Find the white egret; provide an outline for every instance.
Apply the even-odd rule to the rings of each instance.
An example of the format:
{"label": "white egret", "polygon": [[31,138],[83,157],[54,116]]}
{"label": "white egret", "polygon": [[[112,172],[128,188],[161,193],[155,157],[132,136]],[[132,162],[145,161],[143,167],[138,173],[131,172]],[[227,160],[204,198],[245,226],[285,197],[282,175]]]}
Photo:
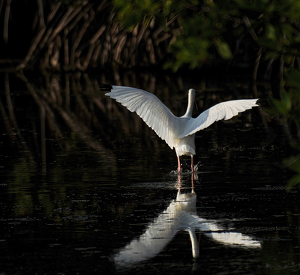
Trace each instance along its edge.
{"label": "white egret", "polygon": [[178,162],[178,173],[181,173],[180,156],[187,155],[191,157],[191,166],[192,172],[194,171],[193,158],[195,154],[195,133],[209,126],[216,121],[223,119],[228,120],[239,113],[258,105],[256,103],[258,99],[233,100],[220,103],[208,109],[195,118],[192,117],[194,98],[195,100],[195,89],[189,89],[188,100],[188,104],[186,112],[183,116],[177,117],[153,94],[143,90],[135,88],[122,86],[111,86],[111,92],[105,94],[116,100],[132,112],[135,112],[143,119],[145,123],[155,131],[157,135],[167,143],[171,149],[175,148]]}

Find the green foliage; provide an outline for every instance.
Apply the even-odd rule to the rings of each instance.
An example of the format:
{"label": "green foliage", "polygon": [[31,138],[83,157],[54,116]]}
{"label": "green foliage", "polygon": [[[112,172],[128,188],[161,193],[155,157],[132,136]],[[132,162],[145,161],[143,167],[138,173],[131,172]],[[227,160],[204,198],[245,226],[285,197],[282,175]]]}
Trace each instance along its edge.
{"label": "green foliage", "polygon": [[[295,69],[290,68],[286,70],[285,77],[286,81],[288,86],[292,88],[300,89],[300,71]],[[300,91],[295,91],[298,92]]]}
{"label": "green foliage", "polygon": [[300,184],[300,154],[296,156],[293,156],[285,160],[284,161],[283,163],[293,171],[296,173],[288,182],[286,190],[289,191],[295,186]]}
{"label": "green foliage", "polygon": [[224,41],[220,39],[216,39],[215,44],[215,46],[219,55],[224,59],[231,59],[232,57],[232,53],[230,48],[228,44]]}
{"label": "green foliage", "polygon": [[283,86],[281,93],[281,99],[271,99],[270,102],[272,107],[271,114],[277,114],[282,115],[286,118],[293,124],[296,129],[298,137],[290,144],[299,152],[296,156],[292,156],[288,158],[283,161],[284,166],[288,168],[296,174],[295,176],[290,179],[287,186],[287,190],[290,191],[292,187],[296,186],[300,183],[300,143],[299,139],[300,135],[300,127],[299,129],[300,121],[300,71],[292,68],[285,69]]}
{"label": "green foliage", "polygon": [[[198,67],[217,54],[224,59],[232,59],[234,50],[238,52],[239,48],[235,49],[238,40],[240,43],[245,35],[251,35],[253,42],[257,44],[258,53],[262,52],[264,58],[274,60],[278,58],[283,66],[287,64],[293,66],[295,59],[299,59],[300,39],[300,0],[208,0],[198,1],[190,0],[186,1],[176,0],[150,0],[142,1],[134,0],[130,1],[116,0],[114,2],[118,17],[126,28],[132,29],[141,22],[148,23],[150,19],[155,18],[155,22],[173,35],[169,48],[174,57],[171,61],[167,62],[166,66],[176,70],[184,65],[188,65],[192,68]],[[286,69],[279,99],[271,99],[270,104],[272,108],[272,113],[284,116],[296,126],[300,138],[300,70]],[[289,183],[288,188],[300,183],[300,164],[299,155],[283,162],[297,174]],[[176,22],[171,26],[167,23],[172,21],[176,17]],[[293,146],[300,150],[300,144],[293,144]]]}
{"label": "green foliage", "polygon": [[282,90],[280,94],[281,95],[281,99],[276,99],[272,98],[270,101],[272,108],[273,109],[269,111],[274,114],[284,115],[288,115],[291,110],[291,100],[289,94],[284,90]]}
{"label": "green foliage", "polygon": [[153,17],[157,14],[160,9],[161,4],[160,2],[162,1],[153,0],[137,1],[139,0],[127,1],[119,0],[115,0],[114,3],[115,8],[118,14],[118,18],[120,19],[124,26],[124,27],[130,29],[128,30],[133,30],[133,29],[137,24],[141,22],[146,18],[148,18],[148,19]]}
{"label": "green foliage", "polygon": [[288,184],[287,189],[288,192],[292,190],[291,189],[295,186],[300,184],[300,175],[296,175],[292,177]]}
{"label": "green foliage", "polygon": [[156,18],[156,23],[163,27],[167,27],[166,23],[176,16],[179,27],[170,30],[175,38],[170,46],[170,52],[174,54],[175,60],[173,64],[168,62],[168,66],[174,66],[173,68],[177,69],[186,63],[192,67],[201,66],[203,62],[210,58],[215,51],[222,59],[231,59],[233,55],[231,45],[235,46],[235,39],[245,33],[249,32],[258,46],[264,48],[265,58],[272,59],[283,57],[286,62],[291,63],[294,57],[299,54],[300,36],[299,28],[300,8],[300,1],[296,0],[217,0],[213,1],[209,0],[198,1],[192,0],[185,1],[177,0],[153,0],[141,1],[135,0],[129,1],[115,0],[114,4],[119,18],[125,27],[131,30],[138,24],[142,22],[149,22],[149,19]]}

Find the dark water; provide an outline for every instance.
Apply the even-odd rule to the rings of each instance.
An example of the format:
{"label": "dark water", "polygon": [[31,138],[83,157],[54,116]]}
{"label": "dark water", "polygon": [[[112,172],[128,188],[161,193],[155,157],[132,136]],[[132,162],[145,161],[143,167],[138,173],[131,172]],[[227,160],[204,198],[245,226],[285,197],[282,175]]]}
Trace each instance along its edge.
{"label": "dark water", "polygon": [[[199,162],[199,171],[194,177],[186,172],[180,178],[170,171],[177,169],[176,154],[162,141],[136,116],[98,92],[98,82],[114,83],[144,88],[156,93],[178,116],[184,113],[187,91],[193,80],[169,76],[164,77],[145,73],[137,76],[127,74],[108,76],[71,75],[27,77],[1,74],[1,97],[0,214],[0,274],[137,274],[272,274],[299,274],[300,268],[299,194],[297,189],[287,193],[285,189],[288,180],[292,175],[281,166],[281,161],[292,153],[288,142],[289,136],[279,120],[266,114],[264,100],[260,107],[247,112],[229,121],[216,123],[196,136],[197,154],[194,161]],[[244,81],[216,82],[209,80],[194,81],[193,85],[199,92],[197,96],[199,109],[204,109],[224,100],[256,97],[267,98],[269,91],[264,85],[255,90]],[[189,158],[183,158],[183,170],[189,169]]]}

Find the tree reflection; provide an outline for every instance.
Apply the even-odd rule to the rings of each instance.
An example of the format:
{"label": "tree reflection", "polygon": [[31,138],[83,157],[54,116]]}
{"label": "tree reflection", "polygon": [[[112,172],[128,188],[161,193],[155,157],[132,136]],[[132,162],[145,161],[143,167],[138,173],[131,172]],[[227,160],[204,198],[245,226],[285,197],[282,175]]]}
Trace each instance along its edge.
{"label": "tree reflection", "polygon": [[[184,114],[185,110],[186,91],[192,86],[198,91],[197,98],[197,105],[201,111],[219,102],[232,99],[267,96],[273,91],[265,84],[257,89],[251,89],[245,83],[241,84],[237,82],[229,85],[209,79],[201,80],[197,83],[191,84],[188,76],[181,76],[167,73],[163,74],[142,71],[138,72],[130,71],[125,72],[116,68],[109,74],[101,74],[97,77],[81,73],[60,75],[56,74],[45,74],[35,78],[23,75],[3,74],[4,90],[0,97],[0,105],[3,148],[2,155],[14,157],[11,162],[15,179],[14,190],[24,187],[18,179],[25,175],[41,174],[46,177],[55,165],[56,182],[63,182],[63,174],[59,165],[61,156],[66,156],[69,162],[73,161],[82,162],[82,151],[92,152],[93,164],[87,163],[91,167],[97,168],[97,172],[110,177],[128,173],[128,169],[134,173],[142,173],[143,168],[152,176],[163,161],[165,173],[174,169],[177,163],[173,163],[172,152],[139,117],[112,101],[99,91],[99,83],[110,83],[127,86],[139,87],[149,91],[155,93],[174,114],[179,115]],[[248,138],[247,130],[258,125],[263,125],[265,134],[273,139],[256,137],[252,137],[248,144],[256,147],[256,158],[263,158],[268,146],[273,146],[274,134],[271,128],[272,118],[265,113],[262,108],[258,108],[258,112],[234,118],[234,128],[230,122],[225,122],[212,126],[219,131],[208,130],[201,137],[202,144],[206,144],[211,149],[201,151],[200,156],[204,159],[216,154],[221,150],[226,156],[224,160],[224,167],[230,166],[230,158],[237,151],[244,150],[240,142],[236,142],[231,138],[232,132],[238,129]],[[142,162],[136,165],[141,157],[141,151],[145,156]],[[228,131],[220,130],[225,123]],[[243,166],[239,168],[246,171],[249,167]],[[53,205],[47,207],[54,209]],[[47,193],[41,196],[47,197]],[[21,196],[14,199],[21,199]]]}
{"label": "tree reflection", "polygon": [[[99,80],[91,78],[86,74],[73,74],[59,75],[47,74],[41,79],[32,79],[22,74],[17,76],[23,83],[22,96],[11,90],[10,83],[15,80],[13,75],[5,74],[5,97],[0,98],[0,109],[2,116],[2,122],[9,139],[22,147],[21,151],[36,160],[41,160],[45,172],[49,157],[48,140],[53,139],[61,152],[69,152],[72,145],[72,140],[75,134],[77,140],[84,143],[89,148],[97,152],[104,157],[113,155],[111,134],[121,141],[123,133],[132,135],[133,132],[142,131],[145,136],[151,136],[151,130],[143,124],[139,118],[113,103],[100,92],[98,86]],[[114,84],[140,87],[142,82],[142,87],[162,98],[165,104],[176,114],[180,115],[184,113],[182,101],[186,99],[186,92],[190,85],[184,84],[182,77],[173,77],[172,82],[169,75],[159,76],[159,85],[157,81],[158,77],[152,74],[141,73],[138,79],[133,73],[123,74],[115,69],[113,79],[107,79],[104,75],[100,75],[101,82],[116,83]],[[201,94],[203,83],[197,87],[200,92],[199,107],[205,109],[222,100],[232,99],[232,96],[211,95],[204,98]],[[151,139],[151,146],[158,149],[161,145],[159,139]],[[24,137],[24,130],[34,134]],[[110,125],[114,119],[116,127]],[[150,142],[145,137],[144,142]],[[23,121],[26,116],[28,121]],[[102,135],[98,139],[96,135]]]}
{"label": "tree reflection", "polygon": [[[114,71],[110,74],[104,73],[96,76],[85,74],[47,74],[34,77],[27,75],[0,74],[3,84],[0,92],[1,162],[1,222],[3,226],[2,242],[10,258],[20,251],[10,246],[18,240],[29,240],[35,250],[42,234],[46,243],[54,246],[68,243],[69,239],[93,235],[92,246],[108,257],[120,244],[120,239],[124,241],[124,234],[118,239],[114,233],[132,229],[127,223],[137,219],[141,204],[145,214],[151,208],[157,218],[149,225],[149,215],[146,222],[153,231],[174,207],[168,230],[160,231],[161,234],[172,233],[154,241],[163,249],[168,241],[174,243],[172,236],[179,230],[187,230],[183,223],[191,219],[189,235],[194,246],[194,256],[198,255],[194,232],[201,231],[203,235],[220,243],[233,242],[226,230],[215,232],[221,226],[214,220],[209,220],[210,214],[208,209],[205,219],[196,215],[194,205],[196,198],[195,192],[185,193],[183,188],[178,191],[177,198],[168,207],[164,204],[170,196],[170,191],[161,185],[169,185],[166,174],[175,169],[176,162],[170,149],[135,115],[99,92],[98,83],[107,83],[138,87],[154,93],[177,115],[183,115],[187,91],[191,86],[197,90],[197,103],[200,111],[225,100],[254,97],[265,98],[275,93],[270,85],[263,83],[253,87],[242,81],[225,82],[208,79],[193,83],[187,75],[172,75],[149,72]],[[226,189],[229,183],[230,193],[235,191],[251,172],[255,181],[246,184],[256,187],[282,185],[285,179],[282,170],[274,171],[274,165],[289,154],[289,135],[294,131],[288,131],[289,123],[283,125],[271,116],[266,114],[262,108],[257,108],[256,112],[236,117],[233,122],[221,122],[200,133],[197,143],[197,162],[201,161],[200,171],[214,173],[220,170],[227,172],[226,181],[220,180],[219,186]],[[279,200],[280,214],[286,214],[294,229],[299,225],[297,200],[288,200],[292,204],[285,207],[280,194],[274,200],[274,193],[258,191],[259,206],[254,206],[254,216],[259,216],[257,208],[269,209],[268,217],[274,214],[270,205]],[[207,201],[215,197],[211,187],[218,183],[218,173],[209,181]],[[126,234],[125,238],[140,236],[134,242],[142,242],[143,235],[140,230],[132,230],[134,235]],[[150,190],[144,187],[144,183],[160,180],[160,185]],[[263,225],[276,237],[277,231],[269,228],[268,218]],[[143,188],[131,189],[137,181]],[[77,242],[76,247],[82,248],[85,244]],[[240,179],[234,184],[236,175]],[[253,203],[251,193],[248,198]],[[249,205],[241,205],[247,210]],[[153,247],[154,254],[159,250]],[[289,256],[298,253],[294,250]],[[162,204],[157,207],[157,200]],[[210,207],[215,202],[209,201]],[[296,242],[299,238],[293,235]]]}

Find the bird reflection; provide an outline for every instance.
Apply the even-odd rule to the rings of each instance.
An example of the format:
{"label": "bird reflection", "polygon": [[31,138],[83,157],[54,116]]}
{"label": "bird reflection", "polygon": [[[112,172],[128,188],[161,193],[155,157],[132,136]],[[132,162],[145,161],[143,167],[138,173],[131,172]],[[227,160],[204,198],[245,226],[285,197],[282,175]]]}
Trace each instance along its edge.
{"label": "bird reflection", "polygon": [[192,185],[190,193],[183,193],[182,190],[181,175],[178,175],[177,189],[178,189],[176,199],[172,201],[168,207],[152,222],[148,226],[146,231],[139,237],[133,240],[116,254],[114,256],[114,260],[118,266],[125,266],[137,263],[151,258],[155,256],[164,249],[164,248],[172,239],[178,231],[187,231],[190,237],[193,257],[195,258],[199,257],[199,246],[196,234],[196,230],[200,230],[205,235],[222,244],[247,248],[259,248],[261,245],[259,241],[255,240],[251,237],[240,233],[226,230],[219,225],[217,221],[205,219],[198,216],[196,210],[196,206],[197,196],[194,190],[194,178],[197,174],[193,173],[191,175],[191,183]]}

